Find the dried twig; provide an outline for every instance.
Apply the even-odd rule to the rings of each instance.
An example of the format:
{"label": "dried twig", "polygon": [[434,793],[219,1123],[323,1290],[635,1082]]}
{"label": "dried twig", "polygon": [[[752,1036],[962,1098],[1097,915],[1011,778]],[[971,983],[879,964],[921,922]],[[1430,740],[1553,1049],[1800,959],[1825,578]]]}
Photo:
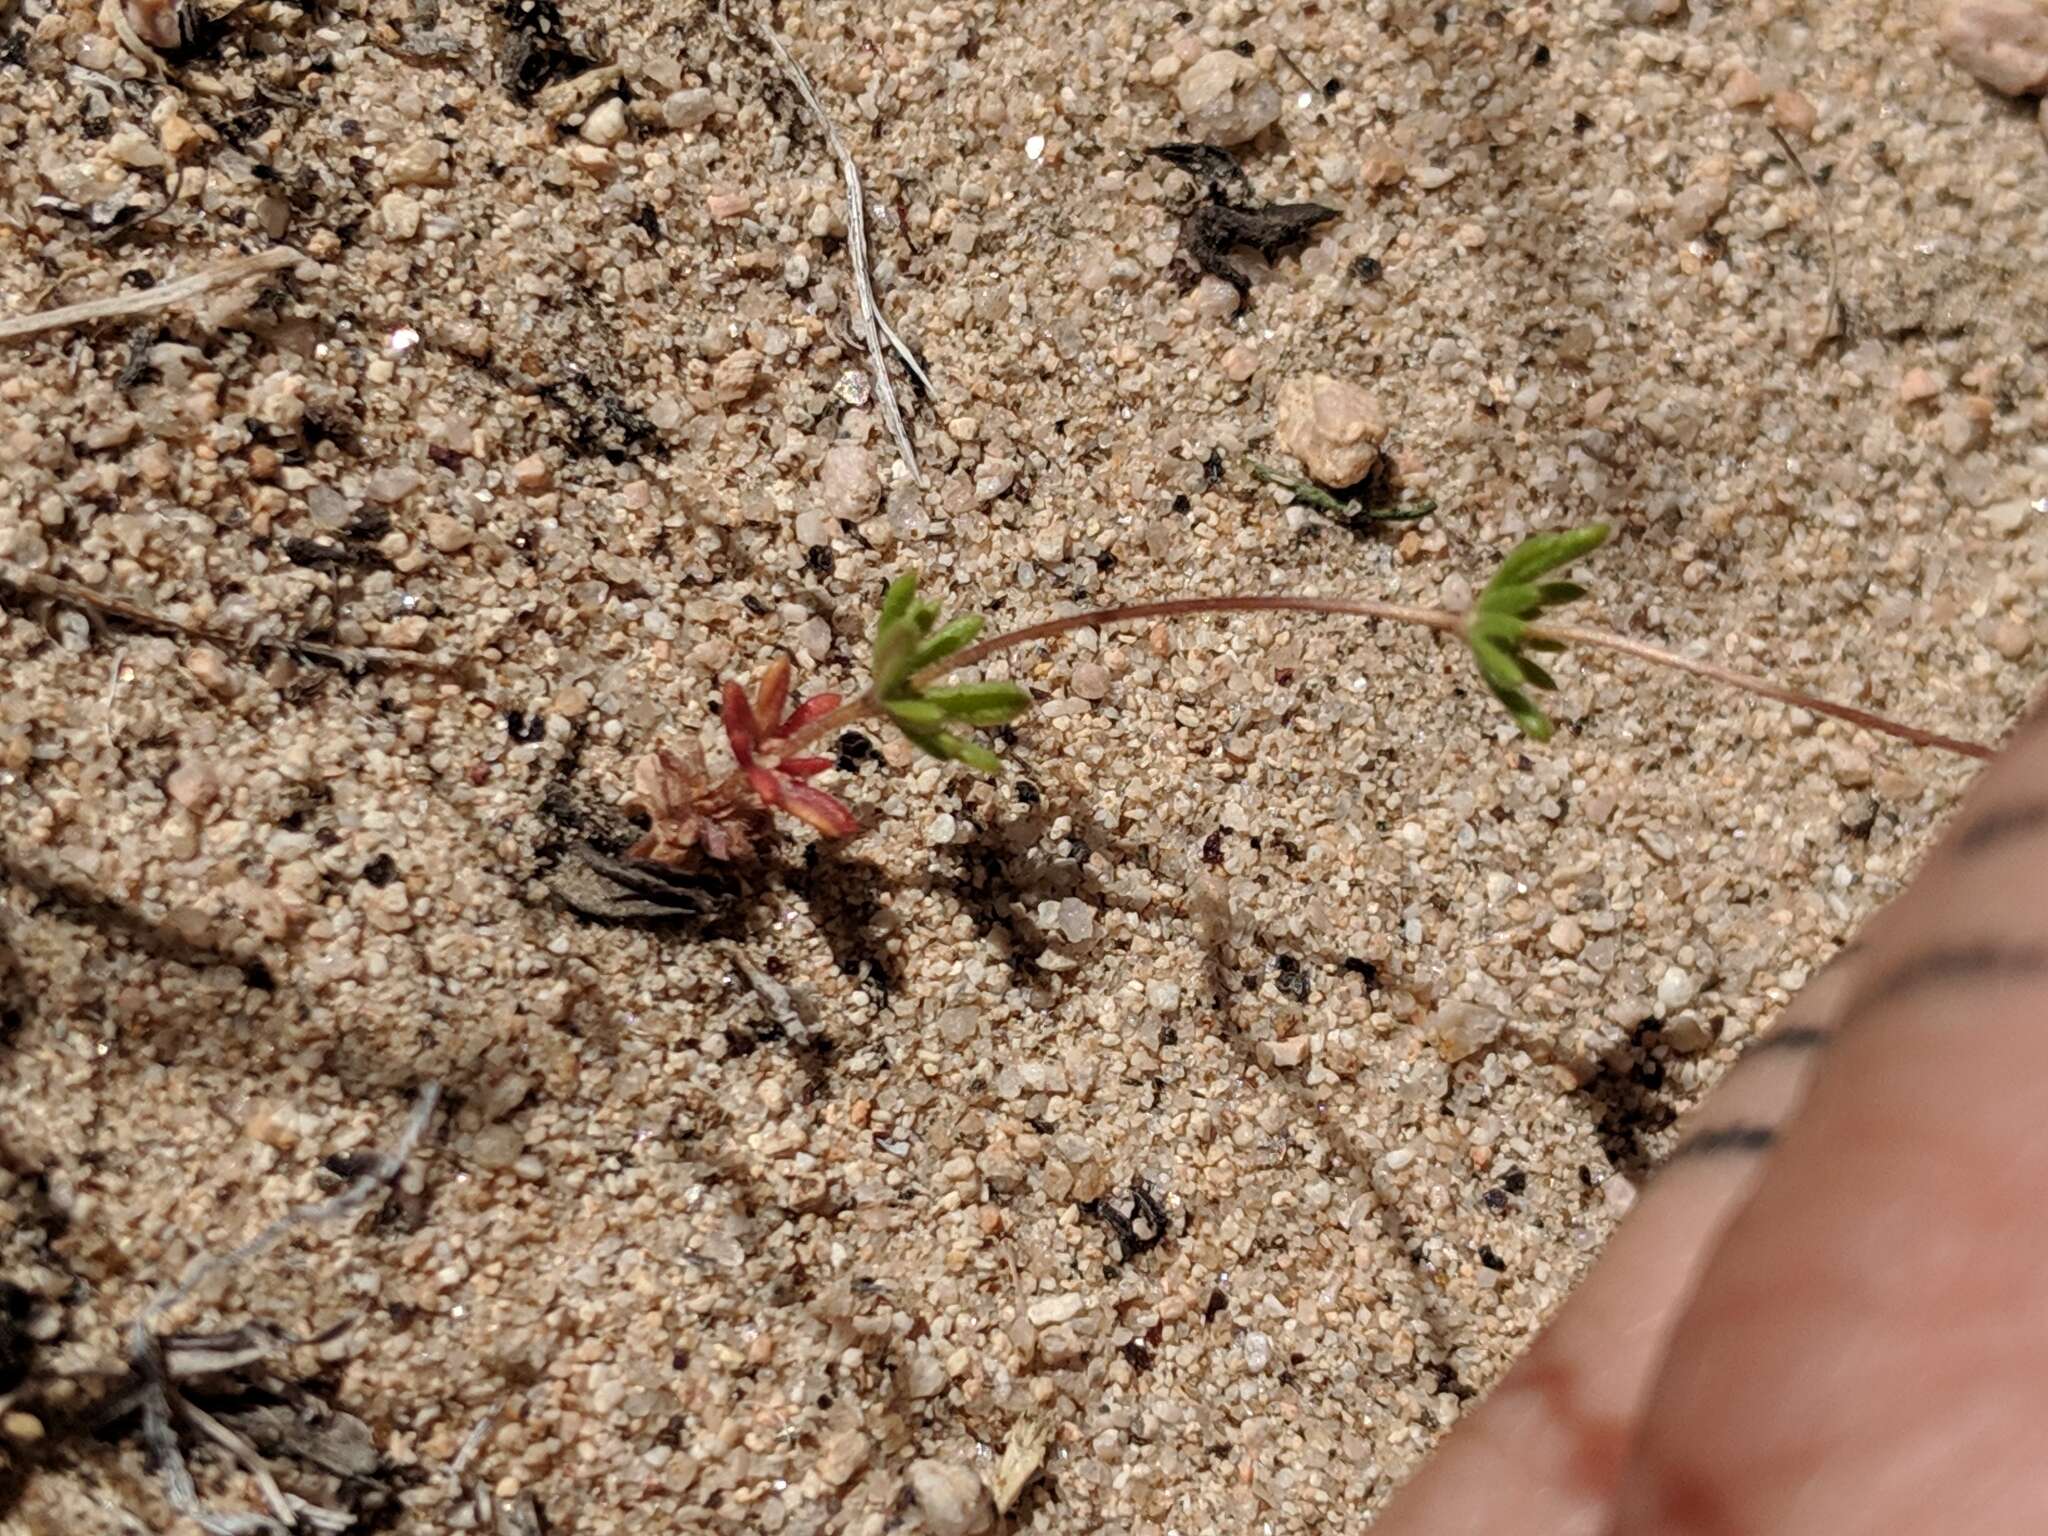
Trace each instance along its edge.
{"label": "dried twig", "polygon": [[245,639],[220,630],[175,620],[131,602],[64,579],[29,570],[0,568],[0,606],[10,594],[23,594],[68,604],[160,634],[210,643],[241,654],[296,654],[336,665],[355,673],[372,664],[396,665],[428,670],[448,670],[453,664],[436,655],[374,646],[346,647],[302,639],[263,638]]}
{"label": "dried twig", "polygon": [[215,290],[253,279],[305,260],[301,253],[288,247],[278,247],[234,260],[221,266],[143,290],[132,290],[20,317],[0,321],[0,343],[18,342],[55,329],[107,319],[154,313],[172,308]]}
{"label": "dried twig", "polygon": [[1839,334],[1841,309],[1838,278],[1839,266],[1836,234],[1831,202],[1825,186],[1808,168],[1785,134],[1774,125],[1769,130],[1783,151],[1808,184],[1815,197],[1822,216],[1828,251],[1828,271],[1825,304],[1821,327],[1808,349],[1808,357],[1816,355],[1828,340]]}
{"label": "dried twig", "polygon": [[867,346],[877,396],[900,455],[916,484],[925,486],[888,366],[887,348],[894,350],[928,395],[931,391],[930,381],[912,351],[889,324],[875,295],[869,263],[864,189],[858,167],[805,72],[772,28],[755,22],[755,30],[816,121],[842,171],[847,197],[847,244],[852,264],[861,335]]}
{"label": "dried twig", "polygon": [[[334,1513],[281,1492],[253,1445],[185,1399],[167,1369],[164,1340],[156,1332],[157,1321],[209,1279],[232,1270],[270,1250],[296,1229],[337,1221],[361,1209],[403,1171],[432,1118],[440,1096],[439,1082],[424,1085],[391,1151],[375,1156],[367,1170],[330,1199],[293,1208],[227,1253],[197,1255],[177,1283],[159,1292],[141,1311],[130,1328],[131,1364],[139,1380],[144,1440],[161,1467],[166,1497],[174,1509],[213,1536],[242,1536],[297,1529],[303,1523],[336,1530]],[[257,1479],[273,1514],[213,1512],[203,1505],[172,1424],[178,1416],[229,1449]]]}

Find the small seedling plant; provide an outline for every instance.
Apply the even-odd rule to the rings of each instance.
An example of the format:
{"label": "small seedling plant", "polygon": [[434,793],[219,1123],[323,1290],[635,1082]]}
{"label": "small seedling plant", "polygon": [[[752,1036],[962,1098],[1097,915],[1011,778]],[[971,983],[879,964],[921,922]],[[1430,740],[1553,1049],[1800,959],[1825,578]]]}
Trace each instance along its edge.
{"label": "small seedling plant", "polygon": [[728,862],[750,857],[770,832],[776,812],[795,817],[829,839],[848,839],[863,829],[850,807],[812,781],[835,763],[813,745],[859,722],[884,719],[922,753],[993,775],[1001,760],[975,733],[1013,721],[1032,707],[1030,692],[1011,681],[944,681],[1005,651],[1081,629],[1208,614],[1291,612],[1352,617],[1437,630],[1462,640],[1484,684],[1527,738],[1547,742],[1554,726],[1537,697],[1558,685],[1539,657],[1577,646],[1602,649],[1838,719],[1924,747],[1987,760],[1991,749],[1602,629],[1560,622],[1551,615],[1587,595],[1585,588],[1560,573],[1604,544],[1610,529],[1597,524],[1530,536],[1517,545],[1465,611],[1354,598],[1283,594],[1198,596],[1121,605],[1067,615],[984,639],[981,616],[944,619],[939,604],[921,596],[916,573],[903,574],[887,587],[875,631],[868,689],[850,698],[828,692],[792,702],[790,661],[778,657],[751,696],[737,682],[724,685],[720,714],[735,766],[721,777],[710,773],[697,749],[659,746],[638,764],[630,807],[647,816],[649,828],[630,855],[676,867],[701,859]]}

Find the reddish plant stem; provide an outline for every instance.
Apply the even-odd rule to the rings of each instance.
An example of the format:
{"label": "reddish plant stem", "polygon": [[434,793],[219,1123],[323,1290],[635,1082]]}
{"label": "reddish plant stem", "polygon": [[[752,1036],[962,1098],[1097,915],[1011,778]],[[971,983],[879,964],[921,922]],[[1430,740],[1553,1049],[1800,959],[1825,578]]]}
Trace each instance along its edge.
{"label": "reddish plant stem", "polygon": [[[1288,612],[1359,617],[1458,634],[1467,616],[1447,609],[1388,603],[1365,599],[1287,595],[1230,595],[1184,598],[1129,604],[1062,616],[979,641],[918,675],[926,683],[1013,648],[1083,628],[1102,628],[1152,618],[1171,618],[1213,613]],[[1608,631],[1574,625],[1542,624],[1528,626],[1529,636],[1597,648],[1717,682],[1754,695],[1825,715],[1917,745],[1985,761],[1994,756],[1993,747],[1932,732],[1854,706],[1837,703],[1753,674],[1701,660]],[[784,749],[792,751],[881,711],[871,687],[791,736]]]}

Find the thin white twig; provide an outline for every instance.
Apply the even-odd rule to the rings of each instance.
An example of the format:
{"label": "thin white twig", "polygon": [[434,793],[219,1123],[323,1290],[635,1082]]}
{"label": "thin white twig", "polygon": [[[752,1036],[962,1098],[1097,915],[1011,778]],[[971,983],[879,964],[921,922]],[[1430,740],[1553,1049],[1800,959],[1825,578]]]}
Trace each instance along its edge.
{"label": "thin white twig", "polygon": [[304,260],[302,254],[290,247],[278,247],[234,260],[221,266],[143,290],[120,293],[15,318],[0,320],[0,343],[18,342],[52,330],[105,319],[153,313],[169,309],[217,289],[240,283]]}
{"label": "thin white twig", "polygon": [[901,457],[917,486],[926,485],[902,413],[889,367],[887,349],[892,347],[928,394],[931,383],[914,355],[882,314],[870,272],[864,191],[859,169],[807,75],[772,28],[756,21],[754,27],[817,123],[841,169],[847,196],[847,243],[853,270],[859,329],[867,348],[877,396]]}
{"label": "thin white twig", "polygon": [[[129,1330],[132,1364],[142,1383],[141,1406],[143,1439],[160,1465],[167,1502],[212,1536],[250,1536],[294,1529],[297,1516],[326,1514],[280,1493],[255,1451],[235,1433],[184,1399],[172,1384],[155,1324],[164,1313],[189,1298],[200,1285],[265,1253],[298,1228],[334,1222],[359,1210],[403,1171],[432,1118],[442,1091],[438,1081],[424,1085],[395,1143],[340,1192],[326,1200],[294,1207],[227,1253],[195,1255],[178,1282],[160,1291],[140,1312]],[[273,1509],[284,1508],[282,1520],[252,1512],[221,1514],[204,1507],[171,1423],[176,1412],[249,1463]]]}

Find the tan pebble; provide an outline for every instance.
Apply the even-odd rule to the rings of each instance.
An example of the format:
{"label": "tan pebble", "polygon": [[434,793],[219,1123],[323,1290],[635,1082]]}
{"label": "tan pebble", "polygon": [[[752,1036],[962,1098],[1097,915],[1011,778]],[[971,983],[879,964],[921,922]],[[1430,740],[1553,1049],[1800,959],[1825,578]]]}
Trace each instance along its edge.
{"label": "tan pebble", "polygon": [[1675,243],[1698,238],[1725,211],[1732,193],[1733,163],[1725,156],[1714,156],[1702,161],[1687,184],[1674,201],[1667,228],[1667,238]]}
{"label": "tan pebble", "polygon": [[1990,402],[1978,397],[1968,397],[1942,412],[1938,420],[1938,431],[1943,447],[1951,454],[1959,455],[1983,446],[1988,439],[1990,424]]}
{"label": "tan pebble", "polygon": [[1250,380],[1257,371],[1259,360],[1259,353],[1249,345],[1239,344],[1230,348],[1221,359],[1221,368],[1225,375],[1235,383],[1244,383]]}
{"label": "tan pebble", "polygon": [[41,1440],[44,1436],[45,1430],[41,1420],[31,1413],[20,1410],[12,1410],[0,1416],[0,1435],[18,1444],[32,1444]]}
{"label": "tan pebble", "polygon": [[976,1536],[990,1528],[995,1518],[993,1503],[980,1477],[970,1468],[954,1463],[922,1459],[912,1462],[906,1475],[911,1495],[931,1536]]}
{"label": "tan pebble", "polygon": [[2023,659],[2031,649],[2033,641],[2030,626],[2016,619],[2008,618],[2001,621],[1994,627],[1991,637],[1992,647],[2007,660],[2017,661]]}
{"label": "tan pebble", "polygon": [[1775,94],[1771,101],[1773,115],[1778,127],[1789,136],[1801,139],[1810,139],[1817,125],[1818,113],[1811,101],[1798,91],[1786,90]]}
{"label": "tan pebble", "polygon": [[229,664],[224,654],[214,646],[201,645],[194,648],[185,658],[186,669],[203,687],[218,697],[230,697],[240,691],[241,679],[238,670]]}
{"label": "tan pebble", "polygon": [[409,894],[403,882],[395,882],[383,889],[374,891],[364,903],[366,919],[373,928],[386,933],[407,932],[413,925]]}
{"label": "tan pebble", "polygon": [[1444,1058],[1451,1061],[1463,1060],[1494,1042],[1505,1029],[1507,1021],[1502,1015],[1481,1005],[1466,1001],[1450,1001],[1432,1013],[1425,1025],[1425,1032],[1433,1039]]}
{"label": "tan pebble", "polygon": [[1259,1053],[1271,1067],[1282,1070],[1289,1070],[1297,1068],[1308,1059],[1311,1045],[1310,1036],[1297,1036],[1287,1039],[1261,1043]]}
{"label": "tan pebble", "polygon": [[389,191],[380,198],[377,205],[378,221],[385,235],[394,241],[410,241],[418,235],[422,217],[422,206],[418,199],[404,192]]}
{"label": "tan pebble", "polygon": [[572,165],[595,179],[602,179],[610,175],[615,163],[611,150],[602,147],[581,142],[569,146],[568,157]]}
{"label": "tan pebble", "polygon": [[1188,304],[1193,315],[1210,320],[1226,319],[1235,314],[1240,304],[1240,296],[1235,286],[1221,277],[1211,274],[1203,277],[1189,296]]}
{"label": "tan pebble", "polygon": [[247,463],[250,476],[256,479],[268,479],[276,474],[282,462],[281,457],[275,450],[266,446],[256,446],[249,451]]}
{"label": "tan pebble", "polygon": [[1838,743],[1829,749],[1830,768],[1837,783],[1845,787],[1856,788],[1868,786],[1872,780],[1873,768],[1869,754],[1861,748]]}
{"label": "tan pebble", "polygon": [[591,704],[590,690],[580,684],[572,684],[562,688],[553,695],[547,706],[548,713],[572,719],[579,718],[588,712]]}
{"label": "tan pebble", "polygon": [[1910,404],[1923,402],[1940,394],[1945,386],[1943,379],[1938,375],[1925,368],[1916,366],[1908,369],[1900,378],[1898,389],[1900,402]]}
{"label": "tan pebble", "polygon": [[1111,680],[1107,669],[1099,663],[1085,662],[1076,666],[1073,671],[1071,684],[1073,693],[1080,698],[1091,701],[1098,701],[1106,697],[1110,688]]}
{"label": "tan pebble", "polygon": [[1723,88],[1722,97],[1724,104],[1736,108],[1755,106],[1766,99],[1766,91],[1763,82],[1757,73],[1746,66],[1738,65],[1730,74]]}
{"label": "tan pebble", "polygon": [[627,134],[627,121],[623,102],[618,97],[611,97],[593,108],[586,117],[579,130],[580,137],[591,144],[608,148],[619,143]]}
{"label": "tan pebble", "polygon": [[499,1124],[485,1127],[472,1138],[470,1152],[472,1160],[484,1168],[496,1170],[511,1167],[524,1150],[523,1136],[516,1127]]}
{"label": "tan pebble", "polygon": [[881,483],[875,453],[864,447],[850,443],[836,445],[827,451],[821,464],[818,485],[819,507],[827,516],[857,521],[872,512],[881,493]]}
{"label": "tan pebble", "polygon": [[300,1140],[297,1130],[289,1123],[288,1117],[281,1115],[275,1106],[264,1104],[258,1107],[245,1124],[245,1135],[257,1142],[283,1150],[288,1150]]}
{"label": "tan pebble", "polygon": [[1228,49],[1218,49],[1205,53],[1180,75],[1175,88],[1176,100],[1187,122],[1189,135],[1208,144],[1227,147],[1249,141],[1278,118],[1282,105],[1279,90],[1253,60]]}
{"label": "tan pebble", "polygon": [[704,206],[707,213],[713,220],[722,222],[742,217],[752,211],[754,205],[752,195],[744,193],[713,193],[706,197]]}
{"label": "tan pebble", "polygon": [[1274,436],[1279,447],[1299,460],[1313,479],[1328,487],[1347,487],[1360,481],[1377,462],[1386,424],[1373,398],[1359,386],[1324,373],[1293,377],[1281,386],[1274,424]]}
{"label": "tan pebble", "polygon": [[426,519],[426,534],[428,541],[436,550],[446,554],[460,553],[470,547],[474,539],[474,531],[458,517],[444,513],[432,513]]}
{"label": "tan pebble", "polygon": [[1557,919],[1550,927],[1547,937],[1551,947],[1561,955],[1576,956],[1584,948],[1585,938],[1582,925],[1569,915]]}
{"label": "tan pebble", "polygon": [[187,757],[172,769],[165,782],[165,791],[170,798],[185,809],[197,813],[211,805],[218,796],[220,785],[218,775],[210,764],[203,759]]}
{"label": "tan pebble", "polygon": [[386,164],[386,181],[392,186],[446,186],[449,181],[448,146],[437,140],[428,138],[414,141],[393,154]]}
{"label": "tan pebble", "polygon": [[761,354],[751,349],[741,349],[720,360],[713,368],[711,386],[712,397],[721,404],[733,404],[745,399],[753,391],[761,365]]}
{"label": "tan pebble", "polygon": [[1363,158],[1358,170],[1358,179],[1361,184],[1373,188],[1386,188],[1397,184],[1406,176],[1406,166],[1400,158],[1385,154],[1374,154]]}
{"label": "tan pebble", "polygon": [[165,152],[174,159],[181,159],[199,144],[202,134],[189,120],[174,112],[164,120],[159,129],[159,140]]}
{"label": "tan pebble", "polygon": [[1942,50],[1980,82],[2007,95],[2023,95],[2048,87],[2048,9],[2034,0],[1949,0],[1938,17],[1937,33]]}
{"label": "tan pebble", "polygon": [[514,464],[511,471],[514,484],[520,490],[531,493],[548,489],[552,482],[551,471],[546,460],[540,454],[532,454]]}
{"label": "tan pebble", "polygon": [[836,1488],[843,1486],[866,1465],[873,1448],[873,1443],[869,1436],[857,1429],[849,1429],[835,1436],[824,1446],[817,1464],[819,1475],[828,1486]]}

